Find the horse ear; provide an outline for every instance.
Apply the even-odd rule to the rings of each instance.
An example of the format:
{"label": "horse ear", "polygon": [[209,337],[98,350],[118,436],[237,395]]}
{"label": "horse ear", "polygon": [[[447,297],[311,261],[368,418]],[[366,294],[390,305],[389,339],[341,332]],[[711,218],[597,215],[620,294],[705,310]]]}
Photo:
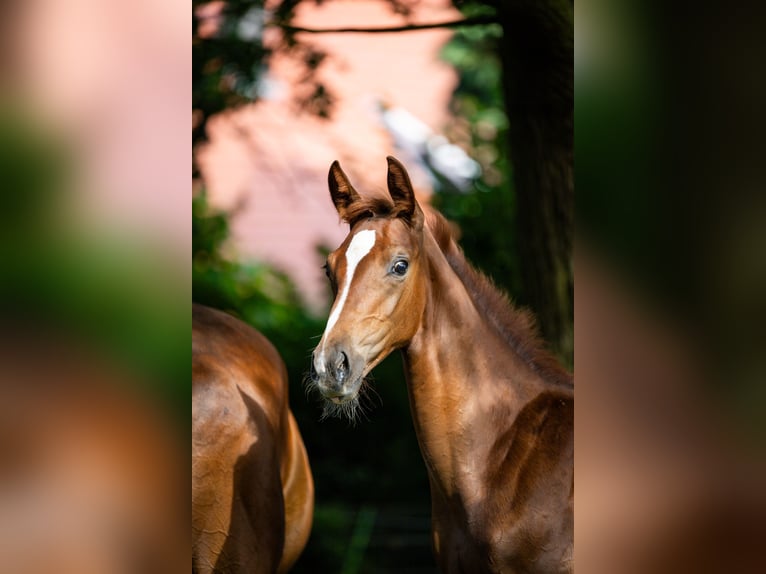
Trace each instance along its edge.
{"label": "horse ear", "polygon": [[339,163],[336,159],[331,165],[328,176],[328,181],[331,197],[336,209],[343,220],[348,221],[347,215],[349,206],[361,198],[360,197],[349,181],[346,175],[341,168]]}
{"label": "horse ear", "polygon": [[411,226],[417,229],[422,228],[423,222],[423,214],[415,198],[415,194],[408,174],[403,165],[395,157],[387,156],[388,168],[388,173],[387,178],[388,186],[388,190],[401,217],[408,221]]}

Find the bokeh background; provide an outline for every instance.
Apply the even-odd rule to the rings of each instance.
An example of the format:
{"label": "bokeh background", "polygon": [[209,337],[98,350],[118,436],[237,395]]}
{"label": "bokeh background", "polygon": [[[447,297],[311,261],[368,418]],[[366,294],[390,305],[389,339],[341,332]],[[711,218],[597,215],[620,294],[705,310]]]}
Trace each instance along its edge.
{"label": "bokeh background", "polygon": [[[565,362],[572,365],[572,97],[573,35],[571,5],[546,6],[543,17],[521,7],[504,8],[491,2],[422,1],[292,2],[195,2],[193,101],[194,171],[193,300],[234,313],[266,334],[281,352],[289,368],[292,408],[303,434],[316,482],[316,515],[309,545],[294,569],[298,572],[435,572],[430,545],[430,493],[412,425],[400,357],[397,352],[376,368],[364,418],[353,426],[344,420],[320,420],[321,408],[315,396],[307,397],[302,383],[329,312],[331,293],[322,267],[328,251],[335,249],[349,231],[332,206],[327,185],[328,166],[337,158],[361,194],[385,190],[386,155],[395,155],[409,168],[419,201],[436,206],[457,225],[466,255],[521,304],[552,310],[542,326]],[[544,73],[513,56],[523,50],[533,51]],[[524,83],[523,95],[505,97],[503,80]],[[509,42],[503,28],[521,31],[517,42]],[[511,157],[527,160],[515,174]],[[510,147],[526,136],[530,146]],[[550,31],[541,26],[548,17],[554,25]],[[531,226],[529,242],[519,240]],[[509,106],[518,121],[509,121]]]}
{"label": "bokeh background", "polygon": [[[524,304],[531,304],[519,267],[517,166],[504,146],[513,124],[500,90],[503,46],[495,20],[498,8],[547,3],[311,2],[229,3],[231,18],[221,18],[222,3],[196,4],[190,52],[188,3],[177,0],[7,0],[0,5],[0,285],[2,289],[0,331],[0,570],[12,572],[180,572],[188,567],[188,414],[189,302],[193,295],[240,315],[271,335],[291,368],[292,401],[317,468],[319,504],[314,533],[297,571],[331,572],[431,571],[426,484],[396,358],[376,371],[379,404],[355,428],[339,421],[318,422],[319,408],[304,396],[300,381],[310,349],[323,326],[328,297],[319,275],[320,254],[345,233],[329,207],[324,179],[329,162],[338,158],[361,189],[382,186],[386,152],[414,166],[393,126],[414,116],[412,137],[456,144],[482,168],[453,181],[436,171],[438,153],[413,170],[421,194],[459,223],[467,254]],[[765,572],[761,546],[766,524],[764,465],[766,235],[763,168],[766,89],[762,6],[588,1],[573,3],[576,171],[575,327],[576,411],[576,568],[582,572]],[[289,32],[292,28],[403,26],[462,18],[478,19],[481,25],[390,34],[324,34]],[[278,258],[292,236],[257,236],[259,226],[285,227],[275,216],[291,209],[310,230],[299,261]],[[275,196],[267,223],[258,219],[259,189],[286,190]],[[366,64],[360,42],[385,42],[389,48]],[[360,18],[358,4],[376,4],[369,18]],[[192,112],[193,157],[189,155],[188,107]],[[402,83],[384,90],[378,81],[397,77]],[[341,5],[350,15],[320,16]],[[315,211],[297,211],[312,195]],[[472,180],[469,193],[458,191],[465,177]],[[189,171],[194,194],[189,207]]]}
{"label": "bokeh background", "polygon": [[190,268],[188,120],[191,68],[187,18],[177,19],[180,2],[12,1],[0,5],[0,265],[0,534],[0,571],[20,573],[172,572],[188,568],[188,388]]}

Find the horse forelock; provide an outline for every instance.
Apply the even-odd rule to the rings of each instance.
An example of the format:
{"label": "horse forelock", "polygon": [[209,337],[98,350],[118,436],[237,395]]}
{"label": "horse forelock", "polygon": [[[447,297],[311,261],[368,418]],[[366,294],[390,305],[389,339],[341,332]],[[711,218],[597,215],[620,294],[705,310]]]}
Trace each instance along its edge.
{"label": "horse forelock", "polygon": [[496,286],[490,278],[477,270],[467,261],[462,250],[457,244],[455,231],[443,215],[429,207],[425,211],[426,227],[432,235],[445,258],[472,298],[477,308],[487,320],[527,364],[543,377],[554,382],[572,384],[571,375],[561,367],[554,355],[549,351],[539,333],[535,318],[530,311],[516,308],[508,296]]}
{"label": "horse forelock", "polygon": [[359,199],[346,207],[343,219],[352,227],[358,222],[362,220],[379,217],[386,218],[395,218],[404,217],[406,211],[404,207],[395,205],[390,197],[378,196],[367,196]]}

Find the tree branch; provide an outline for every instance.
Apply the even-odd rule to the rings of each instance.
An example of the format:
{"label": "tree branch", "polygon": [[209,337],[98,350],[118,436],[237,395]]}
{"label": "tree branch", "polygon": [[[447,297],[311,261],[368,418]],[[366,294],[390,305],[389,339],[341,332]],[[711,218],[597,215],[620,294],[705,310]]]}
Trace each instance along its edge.
{"label": "tree branch", "polygon": [[424,30],[438,28],[451,28],[465,26],[472,26],[493,24],[499,21],[493,16],[480,16],[478,17],[461,19],[437,23],[421,24],[410,24],[399,26],[376,28],[356,28],[352,27],[342,28],[329,28],[321,29],[307,28],[289,25],[276,22],[274,24],[287,32],[297,33],[299,32],[315,34],[332,33],[388,33]]}

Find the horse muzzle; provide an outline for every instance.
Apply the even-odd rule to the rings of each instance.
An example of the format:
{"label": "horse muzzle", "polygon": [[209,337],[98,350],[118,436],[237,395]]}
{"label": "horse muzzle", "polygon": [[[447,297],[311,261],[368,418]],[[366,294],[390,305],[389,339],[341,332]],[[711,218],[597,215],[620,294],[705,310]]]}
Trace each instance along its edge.
{"label": "horse muzzle", "polygon": [[311,367],[310,376],[312,382],[320,392],[324,398],[338,404],[342,404],[355,398],[361,388],[363,365],[358,365],[359,361],[353,361],[345,351],[338,349],[333,349],[328,352],[314,353]]}

